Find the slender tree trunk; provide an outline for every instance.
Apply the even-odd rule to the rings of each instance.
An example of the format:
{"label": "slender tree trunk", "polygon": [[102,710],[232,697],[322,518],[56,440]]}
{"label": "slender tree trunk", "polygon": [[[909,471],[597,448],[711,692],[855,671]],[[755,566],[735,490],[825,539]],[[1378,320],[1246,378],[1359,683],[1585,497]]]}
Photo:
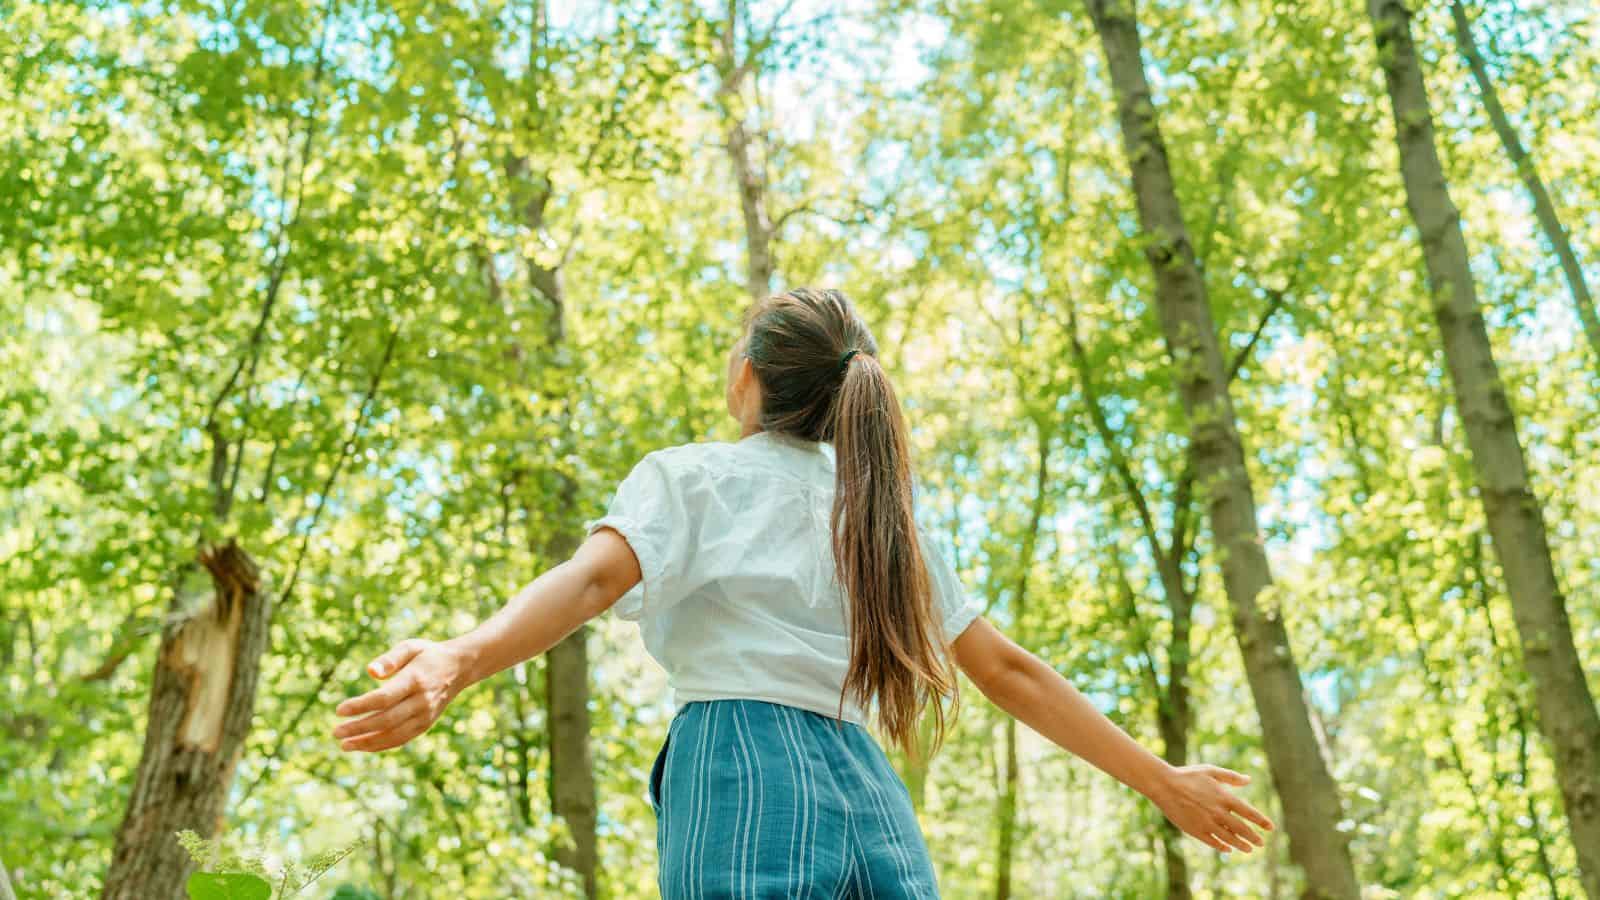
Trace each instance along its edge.
{"label": "slender tree trunk", "polygon": [[1017,732],[1015,719],[1005,715],[1003,726],[1004,770],[1001,793],[997,803],[998,836],[996,847],[996,876],[994,894],[995,900],[1009,900],[1012,896],[1012,876],[1016,834],[1018,794],[1018,766],[1016,746]]}
{"label": "slender tree trunk", "polygon": [[1437,153],[1425,84],[1411,35],[1409,10],[1398,0],[1368,0],[1390,99],[1408,208],[1419,231],[1432,297],[1432,308],[1441,336],[1458,410],[1467,438],[1493,546],[1503,569],[1527,668],[1533,680],[1540,728],[1550,745],[1578,858],[1581,880],[1588,897],[1600,899],[1600,720],[1578,654],[1547,541],[1541,506],[1529,483],[1526,462],[1480,310],[1465,241]]}
{"label": "slender tree trunk", "polygon": [[1493,128],[1532,200],[1536,218],[1565,277],[1580,321],[1594,356],[1596,367],[1600,372],[1600,318],[1569,233],[1563,225],[1531,155],[1524,147],[1502,104],[1473,35],[1466,10],[1461,0],[1451,0],[1455,39],[1476,83]]}
{"label": "slender tree trunk", "polygon": [[746,289],[752,302],[759,302],[770,294],[776,266],[773,256],[774,227],[767,207],[765,167],[758,158],[749,134],[749,118],[743,95],[745,85],[753,76],[757,63],[753,50],[747,50],[744,59],[739,59],[738,28],[741,5],[739,0],[727,0],[726,21],[722,34],[723,57],[719,64],[721,79],[718,95],[726,123],[726,147],[735,176],[744,224],[747,250]]}
{"label": "slender tree trunk", "polygon": [[773,228],[766,209],[764,180],[760,173],[759,162],[755,159],[744,120],[736,120],[729,126],[727,135],[728,149],[738,183],[742,213],[746,227],[747,259],[747,291],[753,303],[765,299],[771,292],[775,265],[772,252]]}
{"label": "slender tree trunk", "polygon": [[236,544],[231,542],[201,553],[198,561],[211,576],[212,598],[199,611],[189,611],[182,591],[175,593],[168,625],[163,631],[150,700],[145,743],[128,808],[118,832],[103,895],[110,900],[163,900],[181,897],[194,864],[176,841],[176,831],[191,828],[206,837],[219,831],[227,796],[253,713],[260,658],[267,646],[271,598],[262,594],[257,566]]}
{"label": "slender tree trunk", "polygon": [[566,824],[572,836],[573,844],[557,846],[556,859],[564,866],[578,872],[582,879],[586,898],[597,897],[597,798],[589,740],[590,729],[587,640],[587,629],[585,625],[548,652],[546,662],[546,700],[548,711],[550,758],[550,797],[553,810]]}
{"label": "slender tree trunk", "polygon": [[[570,840],[559,840],[551,850],[556,862],[578,874],[586,898],[598,897],[597,791],[590,748],[589,677],[587,642],[589,630],[585,625],[546,652],[544,685],[550,766],[548,788],[553,813],[565,824]],[[559,261],[544,262],[532,252],[522,258],[527,283],[545,318],[545,352],[541,391],[563,398],[555,422],[558,435],[551,455],[558,463],[574,451],[573,394],[576,385],[565,326],[568,301],[563,268],[576,244],[570,242]],[[554,508],[538,519],[551,523],[549,532],[530,540],[533,549],[552,565],[567,560],[583,540],[574,476],[558,468],[551,474],[556,484]],[[548,238],[546,210],[556,191],[550,171],[537,171],[529,157],[519,156],[506,161],[507,174],[515,188],[512,205],[528,234]],[[534,0],[525,77],[533,108],[526,113],[538,120],[553,120],[565,112],[545,106],[542,98],[555,86],[547,83],[548,11],[545,0]]]}
{"label": "slender tree trunk", "polygon": [[[1120,446],[1118,437],[1104,411],[1085,348],[1079,339],[1075,308],[1068,303],[1070,355],[1079,378],[1090,418],[1109,456],[1111,468],[1137,514],[1143,540],[1156,565],[1171,618],[1171,634],[1167,648],[1168,674],[1164,687],[1157,671],[1149,628],[1141,626],[1136,593],[1117,552],[1111,553],[1128,619],[1137,632],[1146,683],[1157,704],[1157,725],[1163,741],[1162,759],[1177,767],[1187,764],[1188,738],[1193,719],[1188,678],[1195,592],[1183,575],[1181,562],[1193,552],[1193,532],[1187,528],[1192,503],[1193,467],[1187,459],[1174,491],[1173,526],[1167,546],[1162,543],[1152,509],[1145,492]],[[1191,896],[1187,864],[1182,851],[1183,832],[1163,816],[1159,828],[1165,867],[1168,900],[1187,900]]]}
{"label": "slender tree trunk", "polygon": [[[1168,647],[1169,669],[1164,694],[1159,695],[1157,723],[1163,742],[1163,759],[1174,766],[1187,766],[1189,737],[1193,719],[1188,678],[1194,598],[1173,557],[1163,557],[1161,565],[1161,575],[1172,616],[1172,632]],[[1168,900],[1190,900],[1188,867],[1182,849],[1184,835],[1172,822],[1162,817],[1161,829],[1164,850]]]}
{"label": "slender tree trunk", "polygon": [[[1188,677],[1192,651],[1191,634],[1197,589],[1183,576],[1182,561],[1194,554],[1194,532],[1191,528],[1194,478],[1193,456],[1187,457],[1173,492],[1172,525],[1167,543],[1163,545],[1154,513],[1138,477],[1121,449],[1118,436],[1105,413],[1086,350],[1079,339],[1075,306],[1067,305],[1070,354],[1081,383],[1087,410],[1108,454],[1111,469],[1134,508],[1148,552],[1155,562],[1172,623],[1167,651],[1168,673],[1164,687],[1156,669],[1149,628],[1137,627],[1147,686],[1157,700],[1157,726],[1163,740],[1163,759],[1175,766],[1186,765],[1189,736],[1193,720]],[[1169,900],[1187,900],[1191,895],[1181,829],[1163,817],[1160,827]],[[1112,554],[1130,623],[1140,622],[1136,594],[1117,553]],[[1254,338],[1238,351],[1227,369],[1229,385],[1248,360],[1256,342]],[[1285,299],[1280,291],[1264,311],[1254,334],[1258,336]]]}
{"label": "slender tree trunk", "polygon": [[[1012,872],[1016,840],[1019,796],[1016,722],[1008,715],[1005,722],[1005,776],[997,806],[997,827],[995,900],[1008,900],[1012,895]],[[1049,477],[1049,455],[1053,435],[1036,419],[1035,428],[1037,450],[1035,480],[1029,521],[1020,552],[1013,611],[1019,641],[1024,643],[1031,571],[1044,514],[1045,494]]]}
{"label": "slender tree trunk", "polygon": [[1307,876],[1309,897],[1351,900],[1360,894],[1346,839],[1336,826],[1344,817],[1336,786],[1319,751],[1303,693],[1301,681],[1277,602],[1260,605],[1257,597],[1273,582],[1262,544],[1251,483],[1227,388],[1227,375],[1205,287],[1186,230],[1140,54],[1140,41],[1132,8],[1120,0],[1086,0],[1106,56],[1149,261],[1156,281],[1156,304],[1190,427],[1197,483],[1210,486],[1206,503],[1232,609],[1232,622],[1263,731],[1264,744],[1274,784],[1283,801],[1291,855]]}
{"label": "slender tree trunk", "polygon": [[[545,688],[550,766],[549,793],[553,813],[564,822],[572,840],[559,842],[553,852],[558,863],[578,873],[587,899],[598,897],[597,791],[590,748],[589,675],[587,644],[589,629],[584,625],[550,649],[545,658]],[[559,268],[544,267],[530,257],[525,261],[531,286],[546,304],[548,365],[557,374],[568,368],[565,323],[566,302],[565,283]],[[555,524],[552,532],[535,547],[551,565],[570,558],[582,541],[576,483],[567,472],[556,472],[556,507],[547,519]],[[555,455],[559,460],[571,451],[573,438],[570,378],[557,388],[568,393],[560,411]],[[549,196],[547,189],[528,225],[536,232],[543,228],[542,213]]]}
{"label": "slender tree trunk", "polygon": [[[1135,630],[1145,683],[1156,699],[1156,717],[1158,730],[1162,738],[1162,759],[1175,766],[1186,766],[1189,734],[1193,718],[1187,679],[1192,625],[1193,592],[1182,578],[1176,559],[1157,543],[1156,552],[1159,572],[1172,616],[1172,632],[1168,646],[1169,669],[1166,685],[1162,685],[1151,649],[1152,639],[1148,628],[1140,624],[1136,593],[1118,551],[1114,549],[1110,555],[1116,572],[1116,585],[1125,607],[1124,614]],[[1183,832],[1163,816],[1158,830],[1162,854],[1165,860],[1166,896],[1171,900],[1186,900],[1191,896],[1188,865],[1182,851]],[[1119,457],[1112,466],[1121,470],[1124,464]],[[1141,509],[1145,508],[1141,493],[1136,501]],[[1097,412],[1093,415],[1099,425],[1103,419]]]}

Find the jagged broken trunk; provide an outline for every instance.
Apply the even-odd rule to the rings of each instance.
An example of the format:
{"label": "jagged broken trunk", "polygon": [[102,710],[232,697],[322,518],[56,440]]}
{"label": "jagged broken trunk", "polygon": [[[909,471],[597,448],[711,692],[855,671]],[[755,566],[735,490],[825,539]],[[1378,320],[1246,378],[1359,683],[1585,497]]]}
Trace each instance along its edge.
{"label": "jagged broken trunk", "polygon": [[266,647],[271,602],[261,591],[257,565],[234,541],[200,552],[197,563],[211,578],[210,598],[191,611],[182,590],[176,592],[162,636],[153,679],[145,743],[131,799],[119,830],[103,896],[120,900],[162,900],[180,897],[193,866],[174,835],[185,828],[209,837],[218,831],[240,751],[253,714],[260,659]]}

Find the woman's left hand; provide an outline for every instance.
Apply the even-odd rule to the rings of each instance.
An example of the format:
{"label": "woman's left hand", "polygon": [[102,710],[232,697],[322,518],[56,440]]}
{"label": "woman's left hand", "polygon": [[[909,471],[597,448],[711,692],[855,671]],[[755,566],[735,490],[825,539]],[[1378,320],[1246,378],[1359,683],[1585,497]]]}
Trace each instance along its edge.
{"label": "woman's left hand", "polygon": [[428,730],[465,684],[466,662],[461,652],[450,644],[409,638],[367,666],[369,674],[388,683],[361,696],[345,700],[336,708],[336,714],[343,717],[361,716],[339,724],[332,733],[340,742],[340,750],[379,751],[400,746]]}

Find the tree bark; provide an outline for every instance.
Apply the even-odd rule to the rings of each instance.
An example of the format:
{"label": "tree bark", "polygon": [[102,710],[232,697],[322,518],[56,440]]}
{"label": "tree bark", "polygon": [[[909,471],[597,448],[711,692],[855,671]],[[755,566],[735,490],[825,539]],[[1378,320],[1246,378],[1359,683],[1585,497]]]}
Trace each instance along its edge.
{"label": "tree bark", "polygon": [[546,658],[546,699],[549,729],[550,765],[549,794],[554,813],[564,821],[573,842],[558,844],[555,854],[558,862],[578,873],[582,880],[585,898],[598,897],[597,797],[589,740],[590,727],[587,640],[587,626],[583,626],[549,651]]}
{"label": "tree bark", "polygon": [[[590,748],[589,675],[587,647],[588,627],[584,625],[547,651],[545,662],[545,688],[550,766],[549,793],[553,813],[564,822],[572,840],[559,842],[553,850],[557,862],[579,874],[586,898],[598,897],[597,791]],[[558,508],[553,512],[554,531],[536,548],[551,565],[570,558],[580,544],[576,484],[566,472],[556,472]],[[551,306],[548,334],[552,363],[559,369],[566,354],[564,321],[565,297],[560,272],[542,269],[529,259],[530,273],[546,276],[534,279]],[[571,413],[570,397],[559,412],[562,437],[557,442],[557,459],[565,456],[570,449]]]}
{"label": "tree bark", "polygon": [[1259,604],[1259,596],[1273,581],[1263,548],[1252,488],[1228,390],[1228,381],[1206,290],[1182,216],[1141,57],[1140,41],[1132,8],[1119,0],[1086,0],[1107,61],[1145,242],[1145,253],[1156,280],[1156,304],[1189,426],[1197,483],[1208,486],[1207,507],[1232,613],[1232,622],[1263,731],[1263,742],[1275,787],[1283,801],[1291,856],[1307,876],[1307,897],[1354,900],[1360,891],[1345,836],[1337,828],[1344,816],[1338,791],[1318,748],[1283,620],[1276,603]]}
{"label": "tree bark", "polygon": [[739,195],[747,245],[746,288],[752,303],[765,299],[771,292],[775,268],[772,248],[775,230],[767,207],[765,169],[756,157],[748,129],[748,115],[743,106],[742,93],[756,63],[753,49],[747,47],[743,61],[739,59],[737,38],[740,3],[736,0],[728,0],[722,42],[723,57],[720,63],[721,81],[717,95],[726,119],[726,147],[734,172]]}
{"label": "tree bark", "polygon": [[[1166,687],[1161,684],[1151,649],[1152,640],[1147,628],[1135,625],[1145,681],[1157,702],[1156,718],[1158,731],[1162,739],[1162,759],[1175,766],[1187,765],[1189,735],[1193,720],[1188,682],[1194,597],[1192,589],[1184,582],[1176,560],[1158,546],[1156,550],[1160,577],[1172,617],[1172,630],[1167,649],[1169,663]],[[1189,869],[1182,850],[1184,834],[1169,820],[1162,816],[1159,831],[1162,853],[1165,861],[1166,893],[1168,900],[1187,900],[1192,896],[1189,884]],[[1114,550],[1111,555],[1117,574],[1117,586],[1131,624],[1140,622],[1136,594],[1118,552]]]}
{"label": "tree bark", "polygon": [[1493,547],[1503,569],[1526,666],[1533,681],[1540,730],[1550,745],[1579,863],[1580,880],[1588,897],[1600,899],[1600,720],[1578,654],[1548,544],[1541,506],[1530,485],[1525,459],[1508,399],[1495,362],[1470,269],[1468,250],[1438,156],[1423,76],[1411,35],[1409,12],[1401,0],[1368,0],[1379,57],[1390,97],[1407,206],[1420,234],[1435,320],[1442,340],[1458,413],[1464,428]]}
{"label": "tree bark", "polygon": [[1004,770],[1001,793],[997,803],[998,834],[996,848],[996,876],[994,892],[994,900],[1009,900],[1012,896],[1012,876],[1016,831],[1016,811],[1018,800],[1018,767],[1016,747],[1017,732],[1015,719],[1005,715],[1003,724]]}
{"label": "tree bark", "polygon": [[[1105,414],[1086,350],[1079,339],[1076,311],[1068,302],[1068,334],[1071,359],[1078,376],[1091,422],[1107,451],[1112,470],[1137,515],[1143,540],[1156,566],[1173,624],[1167,648],[1168,671],[1166,685],[1162,685],[1151,648],[1152,639],[1147,628],[1136,627],[1146,683],[1157,703],[1157,726],[1163,742],[1162,759],[1175,766],[1186,766],[1189,735],[1193,720],[1188,677],[1192,649],[1191,638],[1195,591],[1183,575],[1181,562],[1193,553],[1194,532],[1187,528],[1192,504],[1193,459],[1186,459],[1174,491],[1173,525],[1167,545],[1160,538],[1152,508],[1119,443],[1118,435]],[[1168,900],[1187,900],[1191,896],[1187,865],[1182,849],[1184,834],[1164,816],[1160,825]],[[1118,554],[1111,554],[1118,571],[1118,585],[1131,624],[1140,622],[1136,595]],[[1229,374],[1243,366],[1244,350]],[[1267,317],[1275,310],[1276,304],[1267,310]]]}
{"label": "tree bark", "polygon": [[1600,318],[1569,233],[1563,225],[1531,155],[1523,145],[1503,106],[1472,33],[1465,7],[1460,0],[1452,0],[1451,7],[1455,39],[1477,85],[1491,124],[1532,201],[1536,218],[1565,277],[1580,321],[1594,356],[1597,371],[1600,371]]}
{"label": "tree bark", "polygon": [[[1194,602],[1192,591],[1184,582],[1175,560],[1169,557],[1162,560],[1162,579],[1172,616],[1172,631],[1168,647],[1169,668],[1165,693],[1158,694],[1158,728],[1163,740],[1163,759],[1174,766],[1187,766],[1189,738],[1193,720],[1188,677],[1191,648],[1192,613]],[[1191,896],[1187,864],[1182,849],[1184,836],[1174,823],[1163,817],[1161,827],[1164,850],[1168,900],[1188,900]]]}
{"label": "tree bark", "polygon": [[[545,656],[544,700],[546,704],[550,768],[548,790],[553,813],[564,822],[571,841],[559,840],[551,851],[559,864],[578,873],[586,898],[598,897],[597,791],[590,748],[591,720],[588,707],[590,694],[587,640],[589,629],[584,625],[550,649]],[[559,461],[572,452],[573,379],[566,377],[571,365],[566,344],[565,313],[568,306],[561,261],[549,266],[530,254],[523,259],[528,286],[545,313],[546,382],[541,390],[554,391],[564,398],[557,415],[557,437],[552,456]],[[582,541],[576,484],[570,474],[556,470],[556,507],[545,520],[553,523],[550,534],[532,540],[533,548],[550,566],[569,559]],[[548,175],[542,175],[522,207],[525,227],[535,234],[545,231],[544,211],[554,191]],[[510,171],[514,178],[527,179],[532,175],[528,159],[513,160]]]}
{"label": "tree bark", "polygon": [[211,575],[211,601],[198,611],[186,612],[184,594],[176,591],[168,624],[164,629],[153,681],[145,743],[128,808],[118,832],[103,895],[110,900],[158,900],[181,897],[194,864],[174,838],[177,831],[189,828],[208,838],[220,829],[227,796],[253,713],[260,658],[267,646],[271,599],[261,593],[257,565],[232,541],[200,553],[199,563]]}
{"label": "tree bark", "polygon": [[[1008,900],[1012,895],[1012,872],[1016,839],[1019,798],[1016,722],[1008,716],[1004,724],[1005,773],[1001,794],[997,802],[997,827],[995,900]],[[1053,435],[1036,419],[1035,424],[1037,452],[1034,491],[1030,508],[1030,518],[1020,551],[1013,609],[1018,641],[1024,644],[1031,570],[1043,518],[1049,474],[1049,453]]]}

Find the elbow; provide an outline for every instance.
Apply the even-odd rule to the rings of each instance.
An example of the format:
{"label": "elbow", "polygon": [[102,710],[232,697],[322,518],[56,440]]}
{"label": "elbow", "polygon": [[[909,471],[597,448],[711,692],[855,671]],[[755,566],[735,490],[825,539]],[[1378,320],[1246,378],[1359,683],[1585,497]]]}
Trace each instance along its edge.
{"label": "elbow", "polygon": [[1029,693],[1035,681],[1035,668],[1037,661],[1031,654],[1016,645],[1009,645],[999,651],[993,663],[993,671],[988,678],[988,685],[979,685],[986,696],[1003,709],[1009,709]]}
{"label": "elbow", "polygon": [[597,565],[579,555],[560,565],[568,571],[575,587],[576,605],[583,622],[598,617],[612,607],[627,588],[618,585],[615,573],[605,567]]}
{"label": "elbow", "polygon": [[1004,709],[1011,706],[1016,699],[1026,695],[1036,680],[1037,660],[1023,648],[1006,638],[985,622],[979,626],[973,642],[957,646],[958,660],[968,676],[985,696]]}

